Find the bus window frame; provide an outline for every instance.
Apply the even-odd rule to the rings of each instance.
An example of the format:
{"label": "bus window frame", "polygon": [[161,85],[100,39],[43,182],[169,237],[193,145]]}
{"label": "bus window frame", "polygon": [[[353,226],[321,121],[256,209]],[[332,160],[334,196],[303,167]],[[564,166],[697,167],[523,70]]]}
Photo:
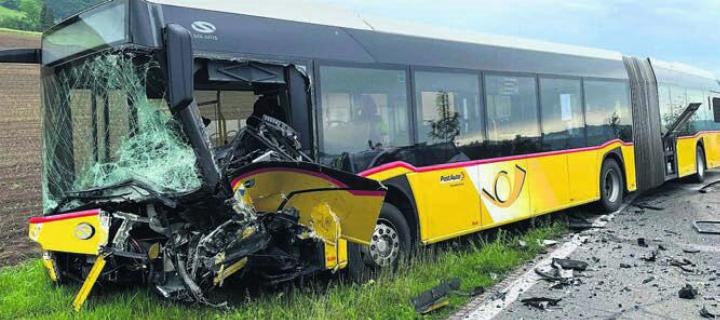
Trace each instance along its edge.
{"label": "bus window frame", "polygon": [[624,142],[634,143],[635,139],[634,117],[635,117],[632,98],[632,90],[629,79],[618,79],[598,77],[582,77],[583,101],[583,116],[585,120],[586,132],[586,147],[593,147],[596,145],[590,145],[589,141],[589,137],[587,127],[587,98],[585,82],[588,81],[602,81],[622,83],[626,86],[627,92],[627,99],[628,105],[630,112],[630,123],[632,130],[631,141],[624,141],[618,137],[617,139],[619,139]]}
{"label": "bus window frame", "polygon": [[[588,141],[586,109],[585,80],[586,79],[582,77],[559,75],[554,75],[538,74],[537,86],[538,86],[538,103],[539,115],[540,129],[541,137],[540,135],[541,150],[543,146],[544,130],[542,115],[542,90],[541,81],[542,79],[555,80],[568,80],[579,81],[580,85],[580,95],[581,93],[580,105],[583,129],[583,142],[581,147],[588,147]],[[564,148],[563,150],[570,150],[576,148]],[[552,151],[550,150],[544,150],[541,152]]]}
{"label": "bus window frame", "polygon": [[410,66],[412,87],[413,107],[413,116],[412,120],[414,129],[413,140],[413,145],[419,143],[417,135],[418,121],[418,108],[421,107],[417,105],[416,96],[415,72],[420,72],[439,73],[452,74],[475,75],[478,79],[479,86],[478,91],[479,94],[478,101],[480,109],[480,114],[482,118],[482,131],[483,141],[487,141],[487,109],[484,93],[485,88],[484,81],[484,72],[477,70],[457,68],[436,67],[422,66]]}
{"label": "bus window frame", "polygon": [[[542,130],[540,102],[539,81],[541,74],[525,72],[515,72],[493,71],[484,71],[482,74],[482,81],[483,87],[482,98],[485,111],[485,135],[487,143],[492,143],[489,139],[489,128],[488,121],[489,119],[487,111],[488,106],[487,101],[487,94],[486,90],[487,86],[486,79],[487,76],[501,76],[532,78],[535,82],[535,91],[536,107],[535,111],[536,115],[538,132],[537,140],[538,148],[541,147]],[[499,157],[513,156],[513,154],[507,154],[505,155],[500,155]],[[522,153],[523,154],[530,154],[534,152]],[[492,156],[488,158],[494,158],[497,156]]]}
{"label": "bus window frame", "polygon": [[131,10],[130,5],[131,1],[127,0],[117,0],[115,1],[105,1],[94,5],[63,20],[49,29],[43,32],[40,41],[41,50],[46,37],[67,26],[80,21],[80,16],[90,14],[96,11],[101,11],[104,7],[117,6],[124,6],[126,20],[124,24],[125,39],[99,45],[95,47],[83,50],[56,60],[50,63],[46,63],[41,59],[41,65],[45,67],[53,67],[60,66],[77,61],[102,52],[120,50],[126,47],[131,49],[135,48],[140,49],[147,49],[146,47],[137,45],[132,42],[134,38],[130,24],[131,16]]}
{"label": "bus window frame", "polygon": [[315,94],[314,101],[315,105],[314,112],[314,121],[316,124],[316,159],[319,159],[320,155],[324,149],[324,130],[322,122],[322,117],[324,106],[322,104],[322,79],[320,71],[322,67],[360,68],[390,71],[403,71],[405,75],[406,85],[406,95],[408,123],[408,130],[409,138],[408,145],[411,146],[417,143],[415,138],[416,132],[415,122],[412,117],[415,115],[413,110],[415,103],[412,93],[414,86],[412,79],[409,65],[378,63],[373,63],[351,62],[331,60],[315,60],[313,66],[314,80],[313,85]]}

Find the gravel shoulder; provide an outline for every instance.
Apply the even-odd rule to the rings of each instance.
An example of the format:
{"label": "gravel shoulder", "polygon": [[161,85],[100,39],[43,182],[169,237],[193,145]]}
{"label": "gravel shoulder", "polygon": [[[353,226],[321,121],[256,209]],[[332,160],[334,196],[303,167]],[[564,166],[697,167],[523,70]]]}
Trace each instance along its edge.
{"label": "gravel shoulder", "polygon": [[[516,300],[501,306],[502,310],[494,319],[690,319],[701,318],[701,309],[720,316],[720,235],[700,234],[693,227],[694,220],[720,220],[720,188],[703,193],[698,190],[710,182],[720,180],[720,172],[710,172],[704,184],[695,184],[682,181],[673,182],[635,199],[633,203],[610,219],[599,217],[609,221],[601,228],[588,229],[575,234],[574,239],[580,242],[568,258],[588,263],[585,271],[560,271],[566,279],[561,281],[550,281],[542,280],[520,293]],[[561,299],[554,307],[551,303],[541,303],[539,308],[525,304],[521,301],[532,298],[544,298]],[[478,298],[486,301],[508,289],[501,284],[489,290],[491,294]],[[679,291],[688,284],[694,289],[683,293],[696,293],[693,299],[679,298]],[[484,318],[478,311],[473,314],[466,309],[453,318]],[[529,270],[534,271],[535,265],[531,263],[517,273],[519,278]],[[553,274],[559,269],[546,266],[540,270]],[[482,305],[482,301],[473,301],[470,306]],[[503,283],[512,283],[512,278]]]}

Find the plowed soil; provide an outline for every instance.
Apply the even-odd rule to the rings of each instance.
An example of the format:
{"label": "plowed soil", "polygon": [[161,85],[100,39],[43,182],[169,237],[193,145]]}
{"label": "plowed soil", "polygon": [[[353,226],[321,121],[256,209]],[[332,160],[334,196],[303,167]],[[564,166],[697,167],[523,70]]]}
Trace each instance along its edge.
{"label": "plowed soil", "polygon": [[[40,213],[41,207],[40,178],[40,155],[41,151],[40,128],[40,100],[39,67],[34,65],[10,64],[0,64],[0,267],[17,263],[30,256],[37,255],[37,249],[27,238],[27,217]],[[39,46],[39,37],[28,34],[4,31],[0,30],[0,50],[10,48],[35,48]]]}

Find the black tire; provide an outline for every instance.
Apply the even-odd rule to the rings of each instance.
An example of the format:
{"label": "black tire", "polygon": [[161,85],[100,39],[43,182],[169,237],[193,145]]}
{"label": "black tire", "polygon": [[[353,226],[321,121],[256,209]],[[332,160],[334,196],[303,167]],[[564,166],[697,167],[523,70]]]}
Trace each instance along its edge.
{"label": "black tire", "polygon": [[[380,270],[387,269],[394,270],[397,266],[400,260],[407,255],[411,247],[411,235],[409,227],[406,220],[398,208],[389,203],[385,203],[382,208],[370,246],[364,246],[352,243],[348,243],[348,272],[351,279],[358,282],[364,282],[371,278]],[[394,239],[393,234],[397,237],[397,241],[389,239]],[[384,247],[380,250],[381,242]],[[390,252],[385,251],[390,247]],[[377,262],[382,261],[383,265]]]}
{"label": "black tire", "polygon": [[613,212],[619,209],[623,201],[624,189],[624,178],[619,165],[614,159],[606,159],[603,163],[600,176],[600,194],[601,198],[599,202],[601,208],[607,212]]}
{"label": "black tire", "polygon": [[705,178],[705,172],[707,168],[705,159],[705,155],[703,150],[699,145],[696,149],[696,173],[693,175],[691,180],[694,182],[700,183],[704,182]]}

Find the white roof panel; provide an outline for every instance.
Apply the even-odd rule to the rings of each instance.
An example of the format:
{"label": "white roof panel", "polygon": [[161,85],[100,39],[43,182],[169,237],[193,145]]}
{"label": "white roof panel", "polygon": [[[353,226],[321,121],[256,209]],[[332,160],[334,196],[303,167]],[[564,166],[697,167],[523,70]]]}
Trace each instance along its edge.
{"label": "white roof panel", "polygon": [[147,0],[153,3],[222,12],[248,15],[315,24],[363,30],[372,30],[385,33],[487,45],[501,47],[522,49],[604,59],[621,60],[622,54],[614,51],[517,38],[441,28],[417,24],[401,23],[377,18],[363,17],[345,9],[322,3],[300,0],[239,0],[235,1],[227,0]]}
{"label": "white roof panel", "polygon": [[700,68],[685,64],[677,62],[670,62],[652,58],[651,59],[653,66],[673,71],[678,72],[684,73],[696,76],[713,80],[716,80],[717,78],[713,73]]}

